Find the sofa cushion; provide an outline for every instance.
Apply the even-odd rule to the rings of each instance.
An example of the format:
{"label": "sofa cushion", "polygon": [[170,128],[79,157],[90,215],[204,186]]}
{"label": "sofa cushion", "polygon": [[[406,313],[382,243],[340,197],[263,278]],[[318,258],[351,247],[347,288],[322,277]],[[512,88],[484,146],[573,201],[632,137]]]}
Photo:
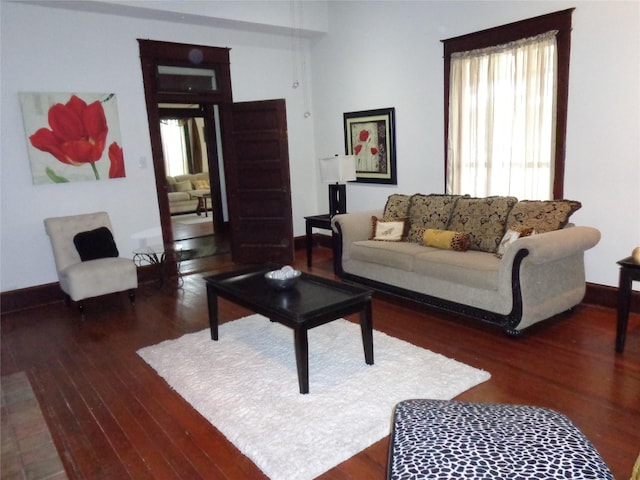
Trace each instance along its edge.
{"label": "sofa cushion", "polygon": [[577,201],[567,200],[535,201],[524,200],[517,203],[510,212],[508,219],[508,225],[518,224],[524,227],[529,227],[533,229],[538,233],[543,233],[560,229],[566,226],[571,215],[576,211],[581,208],[581,203]]}
{"label": "sofa cushion", "polygon": [[500,260],[493,255],[483,252],[470,250],[464,253],[449,250],[435,249],[430,249],[416,255],[413,264],[413,272],[422,275],[440,280],[485,290],[498,290],[498,275]]}
{"label": "sofa cushion", "polygon": [[446,229],[470,234],[472,238],[471,249],[495,253],[506,231],[507,219],[511,210],[518,200],[514,197],[508,196],[493,196],[484,198],[462,197],[457,201]]}
{"label": "sofa cushion", "polygon": [[362,240],[351,243],[350,252],[351,259],[395,268],[407,271],[412,271],[414,259],[417,253],[423,252],[430,248],[415,243],[401,242],[381,242],[373,240]]}
{"label": "sofa cushion", "polygon": [[186,192],[169,192],[167,195],[170,203],[174,202],[178,202],[189,201],[192,199],[190,193]]}
{"label": "sofa cushion", "polygon": [[390,219],[386,218],[380,219],[375,216],[371,216],[372,224],[372,231],[369,240],[385,241],[398,242],[404,239],[406,219]]}
{"label": "sofa cushion", "polygon": [[193,190],[193,187],[190,181],[187,180],[185,181],[176,182],[176,183],[172,185],[174,193],[175,192],[187,192]]}
{"label": "sofa cushion", "polygon": [[409,214],[409,209],[411,197],[410,195],[398,194],[391,194],[388,198],[384,208],[383,217],[391,219],[392,218],[408,218]]}
{"label": "sofa cushion", "polygon": [[74,236],[73,241],[80,257],[83,262],[103,258],[118,257],[119,253],[111,232],[107,227],[100,227],[93,230],[81,232]]}
{"label": "sofa cushion", "polygon": [[446,230],[449,218],[460,195],[430,194],[431,195],[416,194],[411,197],[409,209],[409,221],[410,225],[407,239],[411,242],[422,243],[424,230],[429,228],[433,229]]}
{"label": "sofa cushion", "polygon": [[467,233],[433,229],[426,229],[423,235],[423,244],[426,246],[463,252],[469,249],[471,241],[471,237]]}

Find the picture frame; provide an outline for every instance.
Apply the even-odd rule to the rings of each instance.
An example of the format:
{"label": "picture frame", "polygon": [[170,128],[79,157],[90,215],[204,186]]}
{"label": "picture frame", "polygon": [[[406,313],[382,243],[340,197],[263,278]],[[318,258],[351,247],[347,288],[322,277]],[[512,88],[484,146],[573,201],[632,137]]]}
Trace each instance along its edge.
{"label": "picture frame", "polygon": [[395,138],[395,107],[344,113],[345,153],[356,157],[356,178],[355,182],[397,185]]}
{"label": "picture frame", "polygon": [[19,92],[33,184],[61,184],[73,182],[118,179],[126,176],[119,122],[116,94],[108,92],[89,93],[71,92]]}

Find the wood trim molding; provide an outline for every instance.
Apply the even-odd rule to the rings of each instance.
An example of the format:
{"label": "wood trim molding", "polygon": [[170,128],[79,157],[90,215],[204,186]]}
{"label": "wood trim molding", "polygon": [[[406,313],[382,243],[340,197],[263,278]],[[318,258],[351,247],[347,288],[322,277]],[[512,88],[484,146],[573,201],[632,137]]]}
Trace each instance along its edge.
{"label": "wood trim molding", "polygon": [[[46,284],[10,291],[0,293],[0,312],[7,313],[64,301],[65,297],[57,282]],[[149,265],[137,268],[139,283],[151,282],[156,280],[156,272],[154,266]]]}
{"label": "wood trim molding", "polygon": [[[57,282],[53,283],[0,293],[0,312],[5,313],[36,307],[65,300]],[[586,283],[586,293],[582,303],[596,305],[606,308],[616,309],[618,288],[598,284]],[[155,273],[152,266],[138,267],[138,278],[140,283],[155,281]],[[332,236],[316,234],[314,238],[314,245],[319,245],[332,249]],[[633,291],[630,306],[630,313],[640,313],[640,291]],[[297,249],[304,249],[306,242],[305,236],[293,239]]]}
{"label": "wood trim molding", "polygon": [[448,163],[448,134],[451,55],[456,52],[475,50],[503,44],[555,30],[559,31],[556,37],[557,45],[557,66],[556,119],[553,199],[563,199],[564,170],[566,149],[566,137],[569,81],[572,20],[572,14],[575,8],[568,9],[531,18],[448,39],[442,40],[444,63],[444,163],[445,173],[444,178],[446,187],[446,174]]}

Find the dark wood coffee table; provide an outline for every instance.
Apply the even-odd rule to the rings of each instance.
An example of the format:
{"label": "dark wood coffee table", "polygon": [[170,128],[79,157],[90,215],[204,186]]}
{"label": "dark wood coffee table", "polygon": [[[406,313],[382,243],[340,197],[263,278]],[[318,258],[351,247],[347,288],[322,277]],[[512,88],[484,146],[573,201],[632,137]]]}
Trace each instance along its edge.
{"label": "dark wood coffee table", "polygon": [[217,298],[222,297],[265,316],[294,330],[294,344],[300,393],[309,393],[308,356],[308,330],[353,313],[360,313],[360,323],[364,350],[365,362],[370,365],[374,363],[372,325],[371,290],[303,273],[297,283],[289,290],[277,290],[267,285],[263,274],[281,267],[271,265],[245,269],[211,276],[205,278],[206,283],[211,334],[212,340],[218,340],[218,315]]}

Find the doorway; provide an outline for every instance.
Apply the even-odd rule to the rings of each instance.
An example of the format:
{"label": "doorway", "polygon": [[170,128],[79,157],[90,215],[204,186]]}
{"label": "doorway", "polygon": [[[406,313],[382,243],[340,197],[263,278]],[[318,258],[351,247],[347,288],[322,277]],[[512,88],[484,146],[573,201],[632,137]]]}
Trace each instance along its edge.
{"label": "doorway", "polygon": [[[145,92],[145,96],[162,233],[165,251],[172,251],[174,240],[168,195],[169,191],[166,167],[164,162],[160,121],[162,104],[197,104],[203,113],[212,203],[214,211],[214,228],[229,232],[229,242],[232,261],[242,263],[269,262],[285,264],[293,261],[293,235],[285,99],[267,100],[234,104],[232,98],[229,58],[229,49],[138,39]],[[222,212],[223,199],[227,201],[228,218],[225,222]]]}
{"label": "doorway", "polygon": [[[205,105],[193,104],[174,104],[164,103],[159,105],[161,138],[165,171],[167,176],[169,204],[174,245],[182,251],[182,257],[186,260],[205,257],[229,252],[229,242],[225,219],[228,218],[224,182],[224,170],[221,154],[219,121],[216,120],[217,107],[209,108]],[[218,164],[218,175],[210,175],[209,164]],[[216,157],[216,162],[209,162],[210,156]]]}
{"label": "doorway", "polygon": [[[139,45],[156,185],[163,241],[165,252],[176,248],[176,241],[184,241],[186,237],[200,238],[208,231],[218,236],[228,236],[223,207],[224,183],[224,163],[222,157],[222,140],[221,126],[226,122],[231,123],[230,109],[225,107],[232,102],[231,85],[229,69],[229,50],[225,48],[204,47],[138,39]],[[185,156],[178,161],[186,164],[182,170],[170,170],[164,160],[168,151],[163,144],[162,124],[172,120],[181,125],[184,143],[192,144],[196,136],[201,140],[185,149]],[[189,224],[183,216],[197,212],[205,216],[205,220]],[[207,180],[208,186],[195,184]],[[199,158],[194,158],[194,151],[199,150]]]}

